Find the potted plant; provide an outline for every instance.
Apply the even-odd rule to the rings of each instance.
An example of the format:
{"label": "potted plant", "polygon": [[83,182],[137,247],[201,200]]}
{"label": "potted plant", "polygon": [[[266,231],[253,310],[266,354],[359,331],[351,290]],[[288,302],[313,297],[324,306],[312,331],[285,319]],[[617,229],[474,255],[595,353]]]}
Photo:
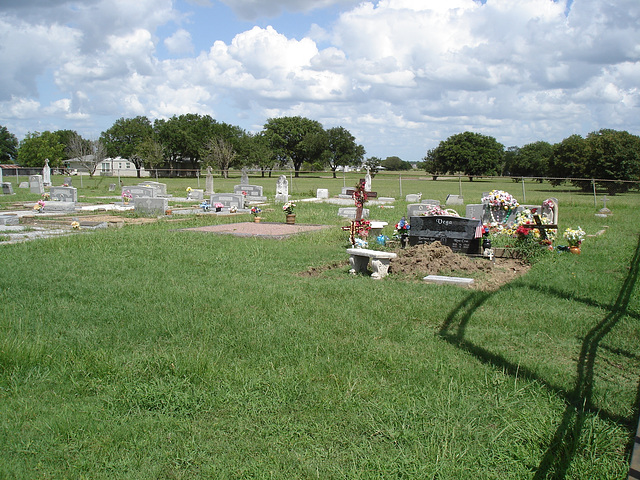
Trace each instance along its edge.
{"label": "potted plant", "polygon": [[564,233],[563,236],[569,244],[569,249],[572,253],[576,254],[580,254],[581,252],[580,246],[585,237],[586,233],[579,227],[576,229],[567,228]]}
{"label": "potted plant", "polygon": [[256,223],[260,223],[261,219],[262,218],[258,216],[261,211],[261,209],[256,206],[253,206],[251,209],[251,213],[254,217],[254,222]]}
{"label": "potted plant", "polygon": [[284,204],[282,208],[286,215],[286,223],[289,224],[295,224],[295,216],[294,209],[297,205],[290,201]]}

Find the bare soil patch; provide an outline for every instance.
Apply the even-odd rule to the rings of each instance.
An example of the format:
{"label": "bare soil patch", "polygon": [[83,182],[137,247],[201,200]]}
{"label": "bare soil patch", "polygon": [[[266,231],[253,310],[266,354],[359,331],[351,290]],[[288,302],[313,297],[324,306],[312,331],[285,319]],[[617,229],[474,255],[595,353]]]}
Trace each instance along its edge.
{"label": "bare soil patch", "polygon": [[495,290],[530,270],[530,265],[518,259],[497,258],[493,261],[484,258],[468,256],[453,252],[449,247],[441,245],[438,241],[430,244],[418,245],[397,250],[398,257],[390,262],[389,273],[400,279],[411,280],[421,280],[428,275],[448,275],[462,277],[474,278],[474,283],[469,288],[486,291]]}
{"label": "bare soil patch", "polygon": [[295,234],[319,230],[331,227],[327,225],[297,224],[291,224],[267,222],[253,223],[255,222],[240,222],[238,223],[233,223],[183,229],[183,231],[193,231],[209,233],[230,234],[238,236],[251,236],[266,237],[278,239],[283,239]]}

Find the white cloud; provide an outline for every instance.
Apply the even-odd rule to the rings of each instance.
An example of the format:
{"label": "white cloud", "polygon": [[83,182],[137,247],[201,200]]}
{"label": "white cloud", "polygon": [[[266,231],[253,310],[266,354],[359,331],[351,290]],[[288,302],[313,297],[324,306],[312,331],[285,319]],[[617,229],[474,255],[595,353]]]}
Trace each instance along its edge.
{"label": "white cloud", "polygon": [[170,52],[176,54],[184,54],[191,53],[195,50],[192,42],[191,35],[189,32],[183,29],[179,29],[171,36],[165,39],[164,42],[165,45]]}
{"label": "white cloud", "polygon": [[[307,12],[328,6],[344,8],[333,23],[318,24],[308,12],[296,19],[309,19],[309,35],[292,39],[270,26],[243,29],[229,42],[213,41],[209,48],[193,56],[193,32],[187,12],[175,12],[172,0],[99,0],[70,4],[50,4],[38,20],[34,1],[27,0],[27,6],[10,8],[0,19],[0,124],[14,124],[23,131],[26,120],[69,118],[102,130],[111,125],[95,126],[98,118],[144,115],[163,118],[182,113],[209,114],[229,123],[248,122],[244,127],[261,126],[267,118],[282,115],[302,115],[319,120],[327,127],[341,125],[351,130],[372,155],[382,156],[412,152],[407,159],[417,159],[442,139],[466,129],[493,135],[507,145],[520,145],[538,140],[558,141],[573,132],[619,125],[639,134],[640,80],[640,4],[635,0],[575,0],[568,10],[565,0],[487,0],[485,4],[474,0],[381,0],[377,2],[348,0],[240,0],[226,3],[247,18],[284,12]],[[46,75],[55,78],[56,92],[44,94],[42,89]],[[159,59],[158,42],[162,42],[173,58]]]}

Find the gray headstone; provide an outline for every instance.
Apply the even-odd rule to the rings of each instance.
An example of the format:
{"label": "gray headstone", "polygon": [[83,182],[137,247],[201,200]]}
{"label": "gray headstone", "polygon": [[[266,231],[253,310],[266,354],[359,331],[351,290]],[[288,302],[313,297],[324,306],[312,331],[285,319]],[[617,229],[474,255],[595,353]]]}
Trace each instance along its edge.
{"label": "gray headstone", "polygon": [[139,212],[145,214],[160,215],[164,215],[168,207],[168,198],[152,197],[134,197],[134,211]]}
{"label": "gray headstone", "polygon": [[407,205],[407,213],[406,218],[409,218],[413,216],[418,216],[423,212],[427,212],[430,208],[430,204],[416,203],[412,204]]}
{"label": "gray headstone", "polygon": [[[338,216],[351,219],[354,220],[356,219],[356,207],[344,207],[338,209]],[[363,209],[362,214],[362,218],[364,219],[369,217],[369,209]]]}
{"label": "gray headstone", "polygon": [[204,200],[204,191],[201,189],[192,189],[188,194],[188,199],[192,200],[196,200],[200,201]]}
{"label": "gray headstone", "polygon": [[30,193],[35,193],[40,195],[44,193],[43,179],[42,175],[31,175],[29,178],[29,183]]}
{"label": "gray headstone", "polygon": [[481,221],[476,219],[471,219],[463,217],[443,216],[410,216],[409,245],[415,245],[429,243],[438,241],[443,245],[449,246],[455,252],[460,252],[473,254],[479,252],[481,236],[476,238],[477,227],[481,226]]}
{"label": "gray headstone", "polygon": [[3,184],[2,182],[2,193],[6,195],[11,195],[14,193],[13,190],[12,184],[8,182],[4,182]]}
{"label": "gray headstone", "polygon": [[221,203],[226,207],[230,207],[234,206],[239,209],[244,209],[245,207],[244,203],[245,197],[240,194],[218,193],[210,196],[210,203],[212,206],[216,203]]}
{"label": "gray headstone", "polygon": [[54,186],[50,188],[50,194],[51,200],[57,201],[68,202],[77,202],[77,189],[74,187],[68,187]]}
{"label": "gray headstone", "polygon": [[116,184],[115,183],[111,183],[110,185],[109,183],[109,192],[114,192],[116,188]]}
{"label": "gray headstone", "polygon": [[19,187],[17,188],[25,189],[30,188],[29,182],[20,182]]}
{"label": "gray headstone", "polygon": [[349,190],[353,191],[355,189],[352,187],[342,187],[341,194],[342,195],[348,195],[349,197],[353,196],[348,193]]}
{"label": "gray headstone", "polygon": [[446,200],[445,205],[462,205],[464,204],[463,197],[459,195],[455,195],[449,194]]}
{"label": "gray headstone", "polygon": [[405,201],[412,203],[415,203],[420,202],[421,196],[421,194],[407,194],[405,198]]}
{"label": "gray headstone", "polygon": [[275,202],[281,203],[285,203],[289,200],[288,181],[286,175],[281,175],[278,179],[276,186],[276,191]]}
{"label": "gray headstone", "polygon": [[139,186],[146,187],[153,188],[155,193],[154,193],[153,197],[166,196],[167,194],[167,188],[166,184],[153,181],[149,181],[147,182],[143,182],[139,184]]}
{"label": "gray headstone", "polygon": [[234,194],[243,194],[244,191],[247,197],[263,197],[263,186],[243,184],[245,185],[238,185],[234,186]]}
{"label": "gray headstone", "polygon": [[433,205],[437,205],[439,206],[441,204],[439,200],[431,199],[424,199],[420,202],[423,204]]}
{"label": "gray headstone", "polygon": [[45,206],[45,210],[50,212],[55,211],[70,212],[75,211],[76,206],[76,202],[60,201],[47,201]]}
{"label": "gray headstone", "polygon": [[64,183],[69,186],[72,186],[72,177],[68,176],[64,178]]}
{"label": "gray headstone", "polygon": [[486,221],[485,216],[484,218],[485,205],[481,204],[467,204],[465,212],[465,217],[470,218],[474,218],[480,220],[484,222]]}
{"label": "gray headstone", "polygon": [[155,197],[156,189],[149,187],[141,186],[122,186],[122,193],[129,191],[131,194],[133,199],[141,197]]}

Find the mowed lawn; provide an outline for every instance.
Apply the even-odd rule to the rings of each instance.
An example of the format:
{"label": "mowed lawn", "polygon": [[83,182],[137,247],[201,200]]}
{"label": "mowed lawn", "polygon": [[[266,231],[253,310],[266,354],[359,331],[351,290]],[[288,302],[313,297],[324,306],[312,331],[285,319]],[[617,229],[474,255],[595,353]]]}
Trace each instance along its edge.
{"label": "mowed lawn", "polygon": [[[347,275],[346,236],[335,205],[297,202],[297,222],[334,225],[329,229],[278,240],[182,231],[186,227],[251,220],[247,217],[167,219],[151,224],[96,231],[0,247],[0,478],[229,478],[622,479],[627,477],[630,450],[638,419],[640,365],[639,192],[608,198],[614,215],[605,219],[594,217],[603,202],[568,186],[559,187],[527,182],[526,204],[556,196],[560,202],[560,229],[581,226],[589,235],[580,254],[554,253],[536,263],[526,275],[491,293],[388,277],[381,281]],[[407,209],[399,190],[441,200],[462,188],[466,203],[479,203],[482,192],[501,187],[522,200],[522,185],[505,180],[421,180],[379,175],[372,185],[382,195],[399,197],[394,209],[371,206],[371,216],[395,224]],[[332,196],[355,179],[293,178],[291,192],[299,198],[316,193],[314,188],[329,188]],[[86,181],[82,201],[103,195],[109,184]],[[165,180],[176,197],[196,180]],[[263,221],[285,221],[277,205],[263,210]],[[230,191],[236,179],[216,179],[216,191]],[[275,178],[251,180],[275,190]]]}

